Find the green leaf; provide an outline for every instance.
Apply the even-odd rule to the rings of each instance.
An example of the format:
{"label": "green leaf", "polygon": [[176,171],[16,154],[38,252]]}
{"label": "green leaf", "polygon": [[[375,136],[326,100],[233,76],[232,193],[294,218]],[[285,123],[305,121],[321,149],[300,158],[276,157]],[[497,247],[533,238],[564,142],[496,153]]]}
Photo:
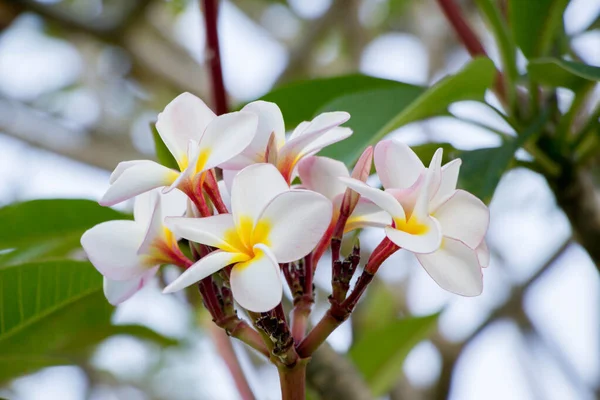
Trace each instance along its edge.
{"label": "green leaf", "polygon": [[62,257],[70,251],[79,247],[79,240],[84,231],[99,223],[115,219],[130,219],[131,217],[115,210],[101,206],[91,200],[58,199],[50,200],[36,200],[9,205],[0,209],[0,226],[11,228],[0,230],[0,250],[14,249],[13,251],[0,254],[0,265],[8,263],[13,264],[45,257]]}
{"label": "green leaf", "polygon": [[176,160],[167,147],[164,142],[162,138],[158,132],[154,123],[151,123],[150,126],[152,132],[155,148],[156,156],[158,160],[162,165],[179,171],[179,167]]}
{"label": "green leaf", "polygon": [[350,357],[364,377],[375,396],[381,396],[387,393],[397,381],[401,373],[405,357],[416,344],[425,338],[436,324],[439,313],[424,317],[417,317],[391,321],[384,326],[365,333],[352,347],[349,352]]}
{"label": "green leaf", "polygon": [[312,119],[323,106],[338,97],[356,92],[381,88],[401,88],[407,86],[412,86],[395,81],[354,74],[356,75],[351,75],[297,82],[278,88],[259,99],[276,103],[282,111],[287,129],[295,128],[300,122]]}
{"label": "green leaf", "polygon": [[562,30],[562,19],[565,9],[570,0],[509,0],[509,19],[515,40],[517,44],[527,58],[532,58],[546,55]]}
{"label": "green leaf", "polygon": [[155,342],[161,345],[168,345],[176,343],[144,327],[131,325],[113,326],[110,321],[113,309],[104,296],[102,290],[102,277],[89,262],[61,260],[32,263],[0,267],[0,381],[4,381],[36,370],[45,366],[72,364],[84,359],[95,345],[110,336],[118,334],[130,335]]}
{"label": "green leaf", "polygon": [[562,87],[577,91],[582,87],[589,82],[600,81],[600,68],[577,62],[551,58],[543,58],[532,60],[528,66],[528,71],[531,79],[537,82],[554,87]]}
{"label": "green leaf", "polygon": [[322,108],[319,112],[338,110],[348,111],[351,115],[351,119],[346,125],[354,130],[353,135],[347,139],[324,149],[320,154],[338,159],[350,164],[354,163],[366,146],[373,144],[382,139],[388,133],[402,126],[412,122],[436,116],[445,114],[449,105],[455,102],[467,100],[483,100],[486,90],[492,85],[496,71],[493,62],[487,58],[476,58],[460,71],[443,79],[424,92],[419,86],[403,85],[395,88],[379,89],[355,93],[337,98]]}
{"label": "green leaf", "polygon": [[515,152],[524,145],[526,141],[534,135],[540,132],[548,118],[549,113],[547,112],[538,117],[526,130],[522,132],[513,140],[507,141],[500,147],[479,149],[471,151],[465,151],[461,153],[462,164],[459,178],[460,182],[459,186],[477,196],[486,203],[489,203],[500,180],[505,171],[510,167]]}

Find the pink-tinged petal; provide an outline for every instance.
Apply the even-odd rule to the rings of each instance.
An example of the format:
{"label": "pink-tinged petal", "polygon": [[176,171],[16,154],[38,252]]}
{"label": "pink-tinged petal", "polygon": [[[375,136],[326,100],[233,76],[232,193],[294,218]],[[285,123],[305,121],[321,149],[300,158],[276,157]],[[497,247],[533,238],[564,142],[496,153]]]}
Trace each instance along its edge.
{"label": "pink-tinged petal", "polygon": [[285,127],[282,114],[278,106],[274,103],[262,101],[255,101],[245,106],[241,111],[250,112],[258,116],[258,126],[254,138],[248,147],[240,154],[229,161],[221,165],[222,168],[235,169],[240,169],[257,162],[265,162],[265,153],[271,136],[273,133],[278,148],[282,146],[285,142]]}
{"label": "pink-tinged petal", "polygon": [[298,167],[298,172],[303,186],[308,189],[320,193],[332,201],[336,196],[345,192],[346,186],[337,178],[342,177],[349,177],[348,169],[343,162],[326,157],[309,156],[299,162]]}
{"label": "pink-tinged petal", "polygon": [[443,154],[443,148],[438,148],[434,154],[430,162],[428,169],[431,175],[431,180],[430,180],[428,189],[429,195],[429,202],[438,191],[440,186],[441,180],[441,166]]}
{"label": "pink-tinged petal", "polygon": [[143,257],[138,256],[137,252],[145,236],[145,227],[133,221],[114,220],[101,223],[86,231],[81,238],[81,244],[90,261],[99,272],[106,277],[113,280],[128,280],[142,275],[149,268]]}
{"label": "pink-tinged petal", "polygon": [[140,277],[137,277],[130,280],[118,281],[108,279],[104,276],[103,287],[105,296],[111,305],[117,305],[127,300],[144,287],[150,279],[154,277],[160,266],[156,266],[151,268]]}
{"label": "pink-tinged petal", "polygon": [[343,127],[336,127],[324,133],[306,145],[299,154],[298,156],[301,157],[312,154],[316,154],[318,152],[322,149],[332,144],[336,143],[345,139],[352,135],[353,131],[349,128]]}
{"label": "pink-tinged petal", "polygon": [[231,271],[230,281],[233,297],[240,306],[252,312],[265,312],[269,311],[278,305],[281,301],[283,292],[280,269],[276,259],[267,246],[258,244],[254,246],[254,258],[245,262],[236,264]]}
{"label": "pink-tinged petal", "polygon": [[490,258],[490,252],[486,242],[483,240],[475,250],[479,263],[481,267],[486,268],[489,266]]}
{"label": "pink-tinged petal", "polygon": [[269,247],[278,262],[283,263],[298,260],[312,251],[327,229],[331,221],[332,215],[332,204],[327,198],[315,192],[304,190],[290,190],[275,197],[266,207],[260,217],[254,233],[254,243],[264,243]]}
{"label": "pink-tinged petal", "polygon": [[248,220],[252,228],[269,202],[279,194],[290,189],[278,170],[272,164],[255,164],[241,170],[235,177],[233,181],[231,193],[231,202],[234,220],[237,227],[241,229],[244,223],[249,223],[243,221]]}
{"label": "pink-tinged petal", "polygon": [[430,212],[434,212],[447,198],[453,194],[456,189],[460,168],[462,161],[459,159],[455,159],[444,165],[441,169],[441,177],[440,186],[430,202]]}
{"label": "pink-tinged petal", "polygon": [[374,162],[379,177],[385,189],[397,188],[395,189],[405,189],[410,187],[414,184],[425,169],[424,165],[419,158],[409,146],[397,140],[385,140],[378,143],[375,148],[374,155]]}
{"label": "pink-tinged petal", "polygon": [[434,215],[439,222],[444,236],[464,242],[469,248],[474,249],[481,243],[487,231],[489,223],[489,210],[482,201],[475,196],[463,190],[458,190],[451,197],[438,208]]}
{"label": "pink-tinged petal", "polygon": [[344,230],[345,233],[349,232],[356,229],[360,229],[366,227],[384,227],[392,225],[392,219],[390,215],[375,204],[365,198],[361,198],[357,204],[353,212],[347,221]]}
{"label": "pink-tinged petal", "polygon": [[222,115],[214,119],[207,127],[199,143],[200,152],[196,167],[196,172],[201,172],[220,165],[236,156],[249,146],[255,136],[258,123],[258,118],[255,114],[240,111]]}
{"label": "pink-tinged petal", "polygon": [[[410,218],[416,218],[419,220],[423,220],[429,216],[429,208],[431,193],[435,192],[439,186],[441,172],[439,166],[437,169],[435,166],[432,168],[428,168],[425,173],[423,184],[419,188],[413,211],[411,214]],[[431,163],[434,164],[435,156]]]}
{"label": "pink-tinged petal", "polygon": [[396,229],[392,227],[386,227],[385,232],[387,237],[398,246],[414,253],[432,253],[438,249],[442,240],[442,233],[438,221],[431,217],[427,217],[418,221],[419,227],[414,232],[401,230]]}
{"label": "pink-tinged petal", "polygon": [[374,150],[372,146],[368,146],[363,152],[357,161],[353,169],[351,176],[353,178],[361,181],[366,182],[371,173],[372,162],[373,158]]}
{"label": "pink-tinged petal", "polygon": [[[302,132],[295,131],[290,139],[279,151],[277,165],[279,169],[290,182],[292,173],[296,164],[300,158],[308,154],[319,150],[323,147],[349,136],[352,132],[348,128],[329,134],[329,132],[349,119],[349,114],[344,112],[332,112],[320,114],[308,124],[304,124]],[[321,140],[322,135],[326,137]]]}
{"label": "pink-tinged petal", "polygon": [[124,170],[118,178],[111,185],[99,203],[104,206],[111,206],[140,194],[158,187],[168,186],[175,181],[180,173],[151,161],[143,163],[139,163]]}
{"label": "pink-tinged petal", "polygon": [[358,180],[350,178],[340,178],[340,181],[350,188],[374,203],[387,212],[394,218],[404,220],[406,217],[405,213],[401,205],[391,194],[369,186]]}
{"label": "pink-tinged petal", "polygon": [[303,121],[293,130],[288,139],[288,141],[290,141],[296,138],[305,132],[307,127],[311,124],[311,121]]}
{"label": "pink-tinged petal", "polygon": [[425,176],[424,172],[418,179],[411,187],[404,189],[386,189],[385,192],[390,193],[402,206],[404,210],[407,215],[412,215],[418,197],[421,192],[422,186],[424,182]]}
{"label": "pink-tinged petal", "polygon": [[170,102],[165,108],[163,112],[158,115],[156,127],[164,143],[178,162],[182,171],[187,165],[186,161],[188,142],[192,140],[198,141],[208,125],[216,116],[202,100],[195,96],[189,93],[183,93]]}
{"label": "pink-tinged petal", "polygon": [[235,229],[235,225],[231,214],[220,214],[203,218],[170,217],[165,219],[165,224],[172,232],[178,236],[195,242],[222,249],[233,253],[236,252],[245,251],[239,242]]}
{"label": "pink-tinged petal", "polygon": [[481,269],[476,255],[474,251],[470,249],[462,242],[444,237],[443,243],[439,250],[430,254],[420,254],[416,257],[427,272],[440,287],[450,292],[464,296],[476,296],[482,293],[483,287],[483,283]]}
{"label": "pink-tinged petal", "polygon": [[162,292],[166,294],[181,290],[213,274],[226,266],[249,258],[245,255],[232,253],[218,250],[213,252],[202,258],[186,270],[176,279],[167,286]]}

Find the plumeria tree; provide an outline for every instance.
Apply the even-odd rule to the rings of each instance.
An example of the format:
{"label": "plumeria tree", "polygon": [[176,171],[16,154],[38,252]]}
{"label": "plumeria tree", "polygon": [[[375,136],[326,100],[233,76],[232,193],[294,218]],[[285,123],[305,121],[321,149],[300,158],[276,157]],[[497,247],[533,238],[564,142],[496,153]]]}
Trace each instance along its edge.
{"label": "plumeria tree", "polygon": [[[171,293],[197,284],[204,303],[216,324],[269,359],[278,368],[283,399],[305,399],[305,368],[312,354],[340,324],[347,320],[382,263],[400,248],[414,253],[423,267],[442,288],[464,296],[478,296],[483,290],[482,268],[488,265],[489,253],[484,240],[489,221],[489,210],[476,196],[456,188],[461,162],[458,158],[442,166],[443,148],[436,151],[427,168],[408,146],[396,140],[384,140],[364,150],[350,177],[345,165],[331,158],[313,156],[323,148],[351,136],[351,129],[339,126],[351,118],[347,112],[327,112],[297,126],[286,140],[282,113],[275,103],[260,101],[248,104],[241,111],[215,116],[202,100],[186,92],[173,100],[157,118],[156,130],[180,168],[180,172],[150,161],[127,161],[120,163],[110,177],[111,185],[100,204],[110,205],[136,196],[134,221],[108,221],[86,231],[80,241],[94,267],[104,275],[104,293],[113,305],[128,299],[154,275],[162,263],[180,266],[182,274],[165,287],[163,293]],[[307,333],[307,320],[314,302],[313,276],[325,251],[331,251],[332,288],[329,312]],[[349,255],[339,252],[346,232],[370,226],[385,230],[385,237],[369,257],[352,290],[349,284],[361,263],[358,241]],[[289,285],[293,306],[289,319],[282,304],[283,282]],[[373,161],[385,191],[365,183],[371,171]],[[175,188],[187,197],[169,200],[175,208],[167,211],[162,204]],[[239,317],[235,304],[246,314],[253,327]],[[189,246],[189,259],[179,247],[180,240]],[[218,182],[214,168],[220,168],[224,180]]]}
{"label": "plumeria tree", "polygon": [[[594,91],[600,78],[600,68],[585,64],[570,46],[561,20],[568,1],[474,1],[477,13],[484,19],[500,57],[493,62],[463,10],[453,0],[438,0],[439,9],[473,59],[427,88],[358,74],[302,81],[279,87],[257,100],[230,108],[223,82],[217,28],[217,0],[204,0],[203,4],[211,95],[204,98],[185,92],[171,99],[151,124],[157,156],[152,160],[123,160],[114,167],[105,194],[95,202],[80,200],[37,200],[0,208],[0,260],[0,382],[49,366],[77,363],[88,369],[89,349],[108,337],[125,333],[169,347],[174,341],[142,326],[111,324],[112,306],[125,302],[153,281],[181,306],[211,316],[205,330],[210,331],[243,399],[255,398],[229,339],[236,340],[278,371],[283,399],[305,399],[309,385],[323,398],[368,399],[388,394],[396,383],[406,354],[419,340],[428,337],[440,313],[425,317],[377,315],[347,356],[328,351],[326,340],[363,305],[382,264],[397,252],[411,253],[439,288],[455,296],[474,297],[482,294],[491,257],[485,238],[491,220],[488,205],[504,172],[515,167],[530,169],[545,179],[572,226],[574,236],[599,266],[600,213],[592,171],[598,160],[599,104]],[[469,121],[499,136],[500,146],[464,151],[442,142],[410,147],[392,133],[401,127],[433,117],[451,115],[450,106],[460,101],[476,101],[504,121],[506,133],[479,121]],[[525,289],[552,264],[553,259],[490,316],[489,322],[507,315],[514,302],[521,302]],[[325,269],[331,277],[326,290],[327,301],[320,304],[314,274]],[[452,372],[442,370],[438,399],[447,397]],[[371,248],[361,247],[359,237],[365,231],[381,239]],[[564,88],[575,94],[569,107],[559,107],[559,95]],[[120,211],[127,202],[133,203],[133,215]],[[410,264],[388,263],[389,268],[412,268]],[[318,304],[326,309],[316,319]]]}

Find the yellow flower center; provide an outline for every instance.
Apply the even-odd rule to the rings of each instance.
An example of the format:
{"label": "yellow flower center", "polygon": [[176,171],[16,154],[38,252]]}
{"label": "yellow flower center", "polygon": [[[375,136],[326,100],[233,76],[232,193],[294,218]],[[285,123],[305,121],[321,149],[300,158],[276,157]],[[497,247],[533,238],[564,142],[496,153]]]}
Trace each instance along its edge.
{"label": "yellow flower center", "polygon": [[224,239],[228,245],[222,249],[229,252],[238,252],[246,255],[251,259],[258,256],[257,251],[254,250],[254,245],[261,243],[267,246],[271,245],[268,237],[271,229],[271,225],[268,220],[264,219],[259,220],[254,227],[252,219],[247,216],[242,216],[239,221],[239,225],[235,228],[229,230],[225,232]]}
{"label": "yellow flower center", "polygon": [[407,220],[403,220],[394,218],[395,225],[395,229],[414,235],[423,235],[427,233],[429,229],[428,226],[419,221],[416,217],[412,217]]}

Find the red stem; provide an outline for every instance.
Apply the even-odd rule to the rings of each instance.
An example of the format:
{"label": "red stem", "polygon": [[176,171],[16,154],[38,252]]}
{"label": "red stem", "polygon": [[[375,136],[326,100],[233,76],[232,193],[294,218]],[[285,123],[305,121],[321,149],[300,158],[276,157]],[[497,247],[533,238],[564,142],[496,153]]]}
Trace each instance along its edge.
{"label": "red stem", "polygon": [[[462,12],[453,0],[437,0],[447,19],[472,57],[481,56],[489,57],[488,56],[481,42],[473,30],[469,25],[463,16]],[[505,102],[506,96],[503,73],[498,72],[495,84],[496,92],[501,101]]]}
{"label": "red stem", "polygon": [[220,115],[226,113],[228,108],[227,105],[226,93],[223,80],[218,33],[218,0],[203,0],[206,37],[206,42],[208,59],[211,77],[213,101],[213,105],[215,108],[216,115]]}

